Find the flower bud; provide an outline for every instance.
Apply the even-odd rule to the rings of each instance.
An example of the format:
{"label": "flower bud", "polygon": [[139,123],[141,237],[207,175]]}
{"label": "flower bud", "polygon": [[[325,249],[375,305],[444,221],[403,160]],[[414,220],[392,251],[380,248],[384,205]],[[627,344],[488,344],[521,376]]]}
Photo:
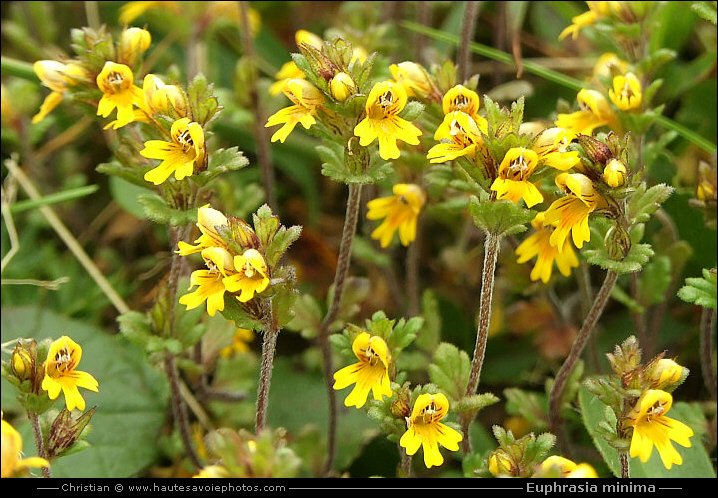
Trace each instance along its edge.
{"label": "flower bud", "polygon": [[357,92],[357,87],[350,75],[344,72],[339,72],[331,79],[329,87],[332,96],[336,101],[342,102]]}
{"label": "flower bud", "polygon": [[488,468],[491,474],[496,477],[501,476],[514,476],[514,466],[511,458],[503,449],[498,449],[491,454],[488,460]]}
{"label": "flower bud", "polygon": [[607,252],[612,259],[616,261],[622,261],[629,252],[632,245],[630,235],[622,226],[617,226],[607,232]]}
{"label": "flower bud", "polygon": [[30,380],[32,381],[35,377],[36,353],[37,342],[33,340],[23,344],[19,339],[11,356],[11,369],[16,378],[21,381]]}
{"label": "flower bud", "polygon": [[651,363],[647,366],[646,379],[650,384],[648,388],[652,389],[667,390],[679,383],[684,377],[684,368],[671,359],[663,358]]}
{"label": "flower bud", "polygon": [[403,419],[410,416],[411,412],[409,387],[405,385],[397,391],[397,396],[390,406],[390,411],[395,418]]}
{"label": "flower bud", "polygon": [[623,187],[626,183],[627,170],[625,164],[617,159],[613,158],[608,161],[603,172],[603,179],[610,187],[615,188]]}
{"label": "flower bud", "polygon": [[605,164],[615,156],[608,145],[589,135],[582,134],[577,137],[580,144],[586,153],[587,157],[593,162],[601,165]]}
{"label": "flower bud", "polygon": [[152,96],[152,107],[160,113],[169,116],[175,120],[187,117],[188,113],[187,103],[183,92],[177,85],[164,85],[156,90]]}
{"label": "flower bud", "polygon": [[117,48],[117,62],[124,64],[132,68],[139,62],[140,58],[149,47],[151,43],[151,36],[149,32],[141,28],[132,27],[124,30],[120,37]]}
{"label": "flower bud", "polygon": [[308,45],[315,48],[319,50],[323,47],[323,40],[317,35],[306,30],[300,29],[295,34],[295,41],[298,47],[300,47],[304,44]]}
{"label": "flower bud", "polygon": [[65,407],[54,420],[48,435],[47,446],[47,454],[50,459],[60,456],[74,444],[78,441],[83,431],[90,421],[95,412],[97,407],[95,406],[74,420],[72,414]]}

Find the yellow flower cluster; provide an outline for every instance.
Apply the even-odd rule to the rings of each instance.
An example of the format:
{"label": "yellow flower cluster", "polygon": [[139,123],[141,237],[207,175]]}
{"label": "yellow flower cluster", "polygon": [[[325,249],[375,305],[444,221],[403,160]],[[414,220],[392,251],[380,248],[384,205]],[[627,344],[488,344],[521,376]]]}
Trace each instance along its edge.
{"label": "yellow flower cluster", "polygon": [[[206,301],[208,314],[212,317],[218,311],[224,311],[226,292],[234,295],[239,302],[246,303],[268,288],[270,280],[268,267],[264,257],[252,244],[244,245],[242,254],[234,254],[221,234],[223,230],[231,231],[230,222],[224,214],[206,205],[199,208],[197,225],[201,233],[192,246],[180,240],[177,253],[184,256],[200,252],[207,269],[195,270],[191,275],[189,289],[196,287],[194,291],[181,297],[179,301],[189,309],[196,308]],[[256,240],[256,236],[250,227],[237,219],[239,228],[246,241]]]}
{"label": "yellow flower cluster", "polygon": [[[345,400],[345,406],[363,407],[371,391],[375,400],[381,401],[385,395],[390,398],[393,394],[389,372],[392,359],[386,342],[380,336],[373,336],[366,332],[361,332],[355,338],[352,344],[352,350],[359,361],[341,369],[334,374],[334,389],[339,390],[354,384],[354,388]],[[430,394],[424,393],[416,398],[410,416],[406,418],[407,429],[402,436],[399,443],[406,451],[407,455],[414,455],[421,446],[423,448],[424,462],[427,468],[442,465],[444,461],[439,449],[439,444],[451,451],[459,451],[458,443],[464,438],[459,432],[440,421],[448,415],[449,401],[443,393]]]}

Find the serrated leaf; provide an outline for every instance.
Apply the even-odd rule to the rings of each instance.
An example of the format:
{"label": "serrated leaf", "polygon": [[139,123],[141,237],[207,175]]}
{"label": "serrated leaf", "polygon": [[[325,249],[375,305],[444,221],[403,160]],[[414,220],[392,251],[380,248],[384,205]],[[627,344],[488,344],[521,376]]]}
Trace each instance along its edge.
{"label": "serrated leaf", "polygon": [[652,248],[649,244],[633,244],[629,252],[622,261],[616,261],[609,256],[605,248],[593,250],[584,250],[583,253],[589,263],[600,267],[606,270],[611,270],[620,275],[629,273],[638,272],[642,270],[644,264],[653,256],[654,252]]}
{"label": "serrated leaf", "polygon": [[217,99],[213,94],[213,84],[209,83],[205,75],[199,72],[188,86],[187,91],[189,106],[192,112],[192,120],[198,123],[204,127],[208,122],[212,120],[221,109]]}
{"label": "serrated leaf", "polygon": [[249,164],[249,160],[245,157],[243,152],[236,147],[226,149],[220,149],[210,154],[208,161],[207,169],[194,177],[199,185],[205,185],[218,176],[230,171],[235,171],[243,168]]}
{"label": "serrated leaf", "polygon": [[[701,437],[698,430],[706,421],[698,422],[700,415],[693,410],[690,405],[684,402],[675,402],[670,411],[670,418],[686,423],[694,429],[695,434],[690,438],[691,446],[687,448],[677,444],[673,444],[683,460],[683,465],[673,465],[671,469],[666,469],[663,465],[655,447],[648,461],[644,463],[637,458],[629,458],[630,478],[715,478],[715,474],[709,457],[701,441]],[[583,386],[579,392],[579,404],[584,425],[608,467],[617,478],[621,476],[618,452],[596,429],[605,421],[605,405]]]}
{"label": "serrated leaf", "polygon": [[469,377],[471,365],[470,360],[467,353],[458,349],[455,345],[444,342],[437,347],[433,357],[433,363],[429,365],[428,370],[430,380],[452,400],[458,400],[463,397]]}
{"label": "serrated leaf", "polygon": [[266,258],[267,264],[271,267],[277,264],[277,263],[292,244],[300,237],[302,230],[302,226],[293,226],[289,228],[282,226],[276,232],[269,245],[266,249]]}
{"label": "serrated leaf", "polygon": [[674,191],[673,187],[662,184],[656,185],[647,190],[645,184],[641,184],[631,198],[628,205],[628,216],[632,224],[639,223],[644,223],[650,219],[650,215],[660,208],[660,205],[667,200]]}
{"label": "serrated leaf", "polygon": [[679,289],[677,295],[683,300],[707,308],[717,309],[716,270],[710,270],[703,269],[703,278],[686,278],[686,285]]}
{"label": "serrated leaf", "polygon": [[[81,391],[88,406],[99,406],[92,418],[92,430],[85,438],[90,447],[82,451],[52,461],[52,472],[54,478],[122,478],[140,475],[162,458],[156,442],[165,425],[168,407],[169,391],[166,377],[150,366],[146,355],[141,348],[129,342],[121,335],[112,335],[83,321],[73,320],[48,310],[35,307],[22,307],[12,308],[4,306],[2,310],[2,343],[21,337],[33,337],[39,340],[59,337],[65,330],[83,349],[80,369],[93,375],[99,383],[99,392]],[[6,413],[19,409],[11,387],[2,380],[2,406]],[[29,424],[16,427],[26,441],[33,441]],[[35,456],[34,445],[25,443],[26,456]],[[62,396],[55,402],[62,403]]]}
{"label": "serrated leaf", "polygon": [[527,230],[527,225],[535,216],[535,211],[524,208],[510,201],[495,201],[481,202],[477,196],[471,196],[469,203],[469,211],[472,215],[476,225],[483,230],[496,236],[501,237],[516,234]]}

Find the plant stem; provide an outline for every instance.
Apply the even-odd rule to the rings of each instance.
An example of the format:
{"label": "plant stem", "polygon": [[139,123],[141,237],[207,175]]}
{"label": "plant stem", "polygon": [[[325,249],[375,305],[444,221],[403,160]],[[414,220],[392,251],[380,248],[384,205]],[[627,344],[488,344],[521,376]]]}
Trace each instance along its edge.
{"label": "plant stem", "polygon": [[[486,347],[490,322],[495,276],[495,272],[500,245],[501,236],[486,231],[486,236],[484,244],[484,261],[482,271],[482,282],[479,305],[479,317],[476,341],[469,379],[466,390],[465,395],[470,396],[475,394],[479,383]],[[471,444],[468,429],[473,417],[460,416],[464,438],[462,442],[464,454],[471,452]]]}
{"label": "plant stem", "polygon": [[412,469],[411,467],[412,457],[407,454],[406,449],[399,445],[398,449],[400,454],[401,460],[401,468],[404,474],[404,477],[408,478],[412,477]]}
{"label": "plant stem", "polygon": [[271,297],[263,300],[262,318],[264,331],[264,337],[262,347],[262,357],[260,375],[259,389],[257,398],[256,419],[255,430],[257,435],[265,429],[267,414],[268,399],[274,360],[278,330],[276,317]]}
{"label": "plant stem", "polygon": [[[40,426],[39,417],[36,413],[28,411],[27,414],[31,424],[36,445],[38,456],[47,460],[47,454],[41,430]],[[42,467],[41,470],[44,478],[52,478],[50,467]]]}
{"label": "plant stem", "polygon": [[621,478],[630,478],[630,471],[628,454],[623,451],[619,453],[619,457],[621,472]]}
{"label": "plant stem", "polygon": [[[174,419],[179,431],[185,450],[193,465],[199,468],[203,467],[193,447],[188,422],[186,405],[183,401],[176,359],[173,354],[168,351],[165,356],[165,367],[171,390],[171,406]],[[169,337],[175,337],[177,291],[182,269],[181,256],[175,252],[174,248],[178,246],[178,242],[187,238],[191,226],[177,227],[169,227],[172,252],[170,271],[168,279],[169,305],[167,312],[167,322],[169,326]]]}
{"label": "plant stem", "polygon": [[608,269],[603,283],[597,294],[580,330],[577,338],[556,377],[549,396],[549,429],[561,443],[564,438],[560,438],[558,433],[561,428],[561,416],[560,409],[564,390],[569,376],[580,356],[583,349],[590,337],[607,303],[618,276],[614,271]]}
{"label": "plant stem", "polygon": [[407,250],[406,271],[406,284],[408,300],[408,316],[411,317],[420,315],[420,303],[419,264],[421,252],[422,230],[421,220],[417,220],[417,230],[415,240],[409,246]]}
{"label": "plant stem", "polygon": [[267,204],[276,215],[278,206],[276,201],[274,171],[272,165],[272,159],[268,132],[264,125],[267,119],[261,104],[256,83],[257,79],[257,60],[248,17],[248,1],[239,1],[239,7],[244,53],[249,60],[252,73],[250,80],[249,99],[252,103],[255,120],[255,131],[257,139],[257,157],[260,165],[263,185],[267,199]]}
{"label": "plant stem", "polygon": [[328,451],[325,466],[325,474],[333,468],[336,446],[336,416],[337,412],[336,395],[333,386],[333,368],[330,343],[329,342],[329,328],[336,318],[339,311],[345,282],[348,274],[352,246],[357,224],[360,209],[361,185],[350,184],[349,187],[346,212],[333,286],[333,295],[331,303],[320,327],[318,338],[322,352],[326,385],[329,404]]}
{"label": "plant stem", "polygon": [[459,82],[463,84],[468,80],[470,74],[471,58],[471,52],[470,47],[473,40],[475,28],[475,24],[480,2],[476,1],[467,1],[461,29],[461,39],[458,46],[457,63],[459,73],[458,78]]}
{"label": "plant stem", "polygon": [[703,308],[701,319],[701,334],[700,339],[701,361],[701,366],[705,385],[711,394],[712,399],[716,400],[717,394],[716,375],[714,371],[712,359],[712,354],[715,350],[712,331],[715,325],[716,311],[711,308]]}

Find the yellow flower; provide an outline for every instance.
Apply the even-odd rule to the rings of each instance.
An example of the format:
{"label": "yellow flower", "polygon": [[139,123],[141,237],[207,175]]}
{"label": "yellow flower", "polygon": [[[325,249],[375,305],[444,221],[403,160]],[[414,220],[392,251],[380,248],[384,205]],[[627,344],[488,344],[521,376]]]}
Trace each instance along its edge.
{"label": "yellow flower", "polygon": [[523,198],[528,208],[543,201],[543,196],[536,186],[528,180],[538,164],[538,155],[533,150],[524,148],[511,148],[505,155],[499,168],[498,175],[491,186],[491,190],[496,191],[499,199],[508,199],[515,203]]}
{"label": "yellow flower", "polygon": [[396,83],[402,85],[405,90],[408,97],[416,96],[423,98],[430,94],[432,90],[432,85],[427,72],[422,66],[414,62],[408,61],[397,64],[392,64],[389,68],[393,78]]}
{"label": "yellow flower", "polygon": [[141,28],[133,27],[122,30],[117,48],[117,62],[124,64],[130,67],[134,67],[139,60],[141,56],[149,47],[151,43],[151,34],[146,30]]}
{"label": "yellow flower", "polygon": [[605,167],[602,175],[606,184],[613,188],[618,188],[624,186],[626,182],[627,169],[624,163],[617,159],[613,158],[608,161]]}
{"label": "yellow flower", "polygon": [[253,341],[254,337],[254,333],[252,330],[241,328],[237,328],[233,336],[231,344],[221,349],[219,355],[226,358],[238,353],[242,353],[250,351],[249,343]]}
{"label": "yellow flower", "polygon": [[618,75],[613,78],[613,88],[609,89],[609,97],[614,104],[622,111],[632,111],[640,109],[642,102],[642,89],[640,81],[635,74],[629,72],[625,75]]}
{"label": "yellow flower", "polygon": [[251,248],[246,250],[243,254],[234,256],[234,267],[237,272],[226,277],[223,281],[227,291],[234,293],[242,291],[237,298],[240,302],[246,302],[252,299],[254,295],[263,292],[269,285],[268,269],[264,257],[255,249]]}
{"label": "yellow flower", "polygon": [[171,130],[171,142],[159,140],[152,140],[145,142],[145,148],[139,153],[144,157],[163,160],[160,165],[149,171],[144,175],[144,179],[158,186],[168,179],[173,172],[176,180],[181,180],[193,174],[196,163],[203,161],[205,157],[205,142],[203,129],[198,123],[190,122],[190,118],[181,118],[173,123]]}
{"label": "yellow flower", "polygon": [[212,465],[202,468],[197,475],[191,476],[194,478],[226,478],[231,477],[228,469],[224,466],[220,465]]}
{"label": "yellow flower", "polygon": [[120,24],[127,25],[131,23],[135,19],[151,8],[160,7],[171,10],[175,14],[179,13],[179,2],[175,1],[132,1],[123,5],[120,9],[120,13],[119,20]]}
{"label": "yellow flower", "polygon": [[608,101],[603,94],[595,90],[583,89],[576,95],[580,110],[569,114],[558,114],[555,124],[557,127],[562,128],[574,136],[580,134],[592,135],[594,129],[601,126],[612,126],[615,122],[615,116]]}
{"label": "yellow flower", "polygon": [[487,122],[482,119],[479,124],[469,115],[461,111],[453,111],[445,115],[442,123],[435,132],[434,139],[442,142],[435,145],[428,151],[427,156],[431,163],[442,163],[463,156],[474,157],[477,147],[483,144],[481,132],[486,132]]}
{"label": "yellow flower", "polygon": [[572,24],[563,30],[559,36],[559,40],[561,40],[569,35],[575,40],[582,29],[588,26],[595,24],[597,20],[604,18],[610,14],[611,10],[610,4],[616,4],[619,2],[597,1],[586,1],[590,10],[572,18]]}
{"label": "yellow flower", "polygon": [[38,457],[21,458],[22,454],[22,438],[18,431],[13,428],[10,424],[3,419],[1,422],[1,445],[2,449],[1,456],[1,477],[6,478],[23,476],[28,468],[33,467],[49,467],[50,463],[45,459]]}
{"label": "yellow flower", "polygon": [[548,282],[551,276],[554,262],[562,275],[569,276],[572,268],[578,267],[579,263],[571,243],[565,243],[561,248],[551,244],[550,239],[553,232],[553,227],[544,225],[544,212],[537,214],[532,223],[536,232],[523,241],[515,250],[518,257],[517,263],[522,264],[537,256],[537,260],[531,272],[530,277],[532,281],[541,279],[544,283]]}
{"label": "yellow flower", "polygon": [[549,239],[551,244],[558,247],[562,250],[569,234],[573,235],[572,239],[577,248],[581,248],[584,242],[590,240],[590,232],[588,222],[590,213],[596,209],[605,205],[605,201],[595,189],[589,178],[580,173],[561,173],[555,178],[555,182],[567,195],[553,202],[544,215],[544,225],[553,225],[555,228]]}
{"label": "yellow flower", "polygon": [[198,209],[198,220],[197,225],[202,235],[194,241],[196,246],[191,245],[181,241],[178,242],[178,249],[177,253],[183,256],[199,252],[208,247],[224,247],[225,243],[219,232],[219,227],[229,227],[229,220],[219,211],[212,208],[207,204]]}
{"label": "yellow flower", "polygon": [[63,63],[51,60],[36,61],[33,65],[33,69],[35,73],[41,81],[43,85],[49,88],[51,92],[45,99],[41,105],[39,112],[32,118],[32,123],[36,123],[41,121],[55,108],[60,104],[64,98],[64,94],[67,89],[68,85],[72,86],[88,79],[88,75],[85,69],[80,65],[76,63]]}
{"label": "yellow flower", "polygon": [[301,29],[295,32],[295,42],[299,48],[302,44],[306,44],[317,49],[317,50],[321,50],[323,46],[323,41],[320,37],[315,34],[303,29]]}
{"label": "yellow flower", "polygon": [[330,80],[329,87],[332,97],[341,103],[357,92],[357,88],[356,84],[350,75],[344,72],[339,72]]}
{"label": "yellow flower", "polygon": [[294,128],[298,122],[306,129],[309,129],[312,125],[316,123],[315,116],[319,107],[323,105],[325,101],[323,93],[309,82],[303,79],[294,78],[286,82],[283,89],[284,94],[295,104],[281,110],[269,117],[265,127],[270,127],[279,124],[284,125],[272,135],[271,139],[272,143],[278,140],[283,143]]}
{"label": "yellow flower", "polygon": [[414,455],[422,445],[424,456],[424,462],[427,468],[441,465],[444,460],[439,450],[439,444],[452,451],[459,451],[458,443],[464,437],[457,431],[440,422],[448,414],[449,402],[445,395],[441,393],[435,394],[423,394],[418,397],[414,405],[410,419],[408,430],[401,436],[400,445],[405,448],[408,455]]}
{"label": "yellow flower", "polygon": [[367,218],[372,220],[385,218],[382,224],[372,232],[371,237],[380,241],[381,247],[386,248],[393,238],[398,228],[401,243],[406,247],[416,238],[416,227],[418,215],[426,201],[426,197],[423,191],[418,185],[410,184],[397,184],[393,186],[393,195],[372,200],[367,203],[368,210]]}
{"label": "yellow flower", "polygon": [[356,385],[343,403],[347,406],[355,406],[360,409],[366,402],[370,390],[375,400],[382,400],[382,396],[392,396],[388,370],[390,361],[390,357],[386,343],[381,337],[373,336],[366,332],[362,332],[354,340],[352,346],[353,352],[360,361],[341,369],[334,374],[335,382],[333,388],[337,390],[343,389],[352,384]]}
{"label": "yellow flower", "polygon": [[500,448],[491,453],[488,460],[488,468],[490,472],[494,477],[505,476],[510,476],[514,473],[515,467],[511,458],[503,449]]}
{"label": "yellow flower", "polygon": [[76,407],[80,410],[85,410],[85,402],[79,391],[78,386],[98,393],[98,382],[91,374],[75,370],[79,363],[82,355],[82,347],[67,336],[62,336],[50,345],[47,358],[44,365],[45,373],[41,386],[43,390],[47,391],[50,398],[54,400],[58,397],[61,390],[64,394],[67,410],[71,411]]}
{"label": "yellow flower", "polygon": [[665,358],[661,358],[656,363],[652,364],[647,376],[652,389],[664,389],[680,381],[683,376],[684,368],[673,360]]}
{"label": "yellow flower", "polygon": [[269,91],[270,95],[278,95],[282,92],[287,82],[293,79],[304,79],[306,76],[304,72],[297,67],[295,61],[290,61],[283,64],[279,71],[276,73],[275,78],[278,80],[270,86]]}
{"label": "yellow flower", "polygon": [[196,308],[206,301],[208,314],[212,317],[218,311],[224,311],[224,294],[226,290],[223,280],[226,276],[234,273],[235,269],[232,256],[226,249],[219,247],[209,247],[202,250],[201,254],[208,269],[193,271],[190,277],[190,288],[197,286],[196,290],[180,297],[179,303],[185,305],[188,310]]}
{"label": "yellow flower", "polygon": [[565,171],[573,167],[580,166],[580,159],[577,151],[571,151],[567,150],[572,138],[571,134],[563,128],[553,127],[540,131],[535,138],[534,142],[530,148],[537,153],[540,162],[559,170]]}
{"label": "yellow flower", "polygon": [[692,446],[689,438],[694,435],[693,430],[683,423],[665,416],[672,406],[672,396],[665,391],[652,389],[644,392],[638,400],[630,415],[630,423],[634,428],[630,446],[630,457],[639,457],[643,463],[648,461],[655,446],[665,467],[669,470],[673,464],[681,465],[683,461],[681,456],[670,441],[674,441],[681,446],[688,447]]}
{"label": "yellow flower", "polygon": [[144,102],[144,96],[141,89],[134,84],[134,76],[130,68],[126,65],[107,61],[96,79],[98,88],[104,93],[99,103],[97,114],[103,117],[109,116],[116,107],[117,111],[117,121],[114,126],[115,130],[135,120],[134,105],[141,106]]}
{"label": "yellow flower", "polygon": [[628,62],[621,59],[614,53],[604,53],[599,58],[593,68],[593,77],[600,81],[600,77],[612,78],[614,74],[625,74],[628,70]]}
{"label": "yellow flower", "polygon": [[149,114],[159,114],[172,117],[186,117],[187,111],[187,104],[184,93],[178,86],[165,84],[160,78],[153,74],[147,74],[143,81],[144,107],[140,106],[143,110]]}
{"label": "yellow flower", "polygon": [[354,130],[355,135],[360,137],[360,146],[367,146],[378,138],[379,142],[379,155],[386,160],[400,158],[400,152],[396,142],[400,140],[412,145],[419,145],[419,136],[423,133],[417,127],[397,115],[404,109],[407,102],[407,96],[403,86],[391,81],[384,81],[374,85],[367,99],[365,108],[366,116],[361,122],[357,124]]}
{"label": "yellow flower", "polygon": [[447,91],[442,100],[442,108],[445,115],[455,111],[460,111],[465,113],[472,117],[481,127],[481,119],[478,113],[480,105],[480,98],[476,92],[459,84],[453,87]]}
{"label": "yellow flower", "polygon": [[561,478],[598,478],[596,471],[592,466],[586,463],[577,464],[567,458],[556,455],[552,455],[547,458],[541,463],[539,475],[547,477],[551,477],[555,475]]}

